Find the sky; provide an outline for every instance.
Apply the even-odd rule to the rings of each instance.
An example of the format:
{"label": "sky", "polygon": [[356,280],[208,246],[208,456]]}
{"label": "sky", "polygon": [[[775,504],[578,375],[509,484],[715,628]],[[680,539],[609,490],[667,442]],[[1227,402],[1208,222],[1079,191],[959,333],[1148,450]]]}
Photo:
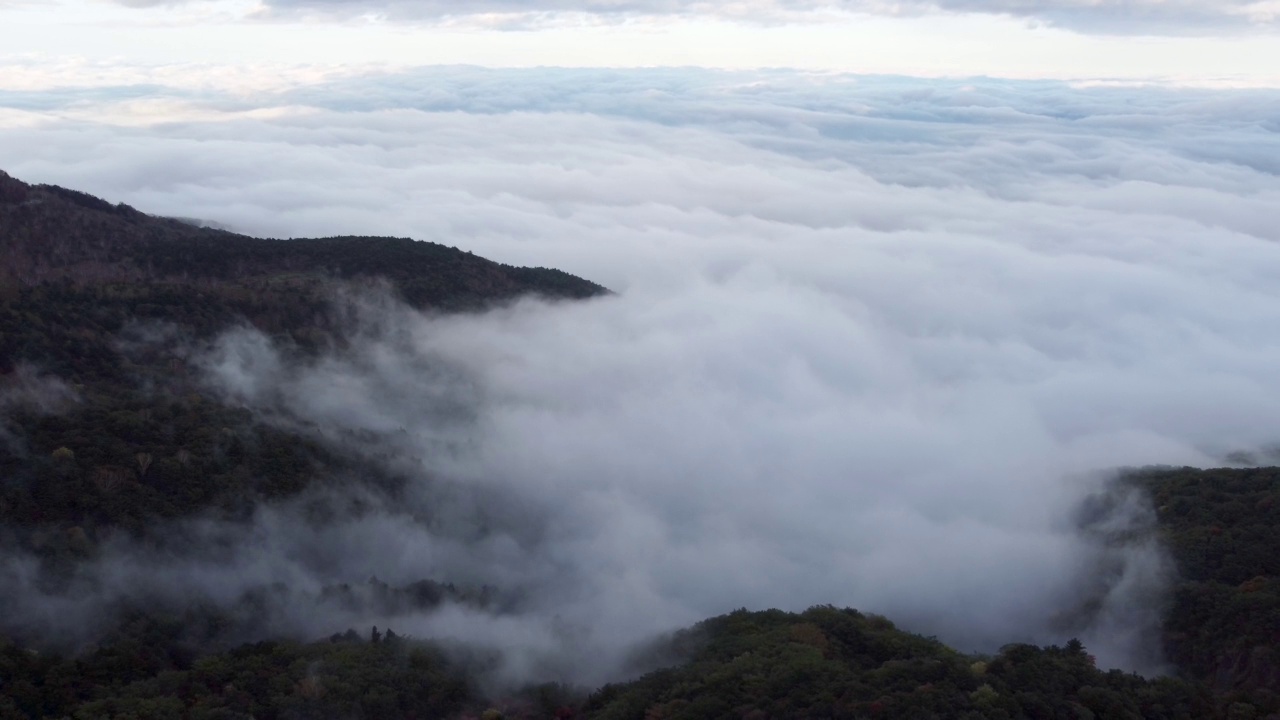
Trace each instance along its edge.
{"label": "sky", "polygon": [[442,64],[470,64],[488,67],[657,67],[690,66],[738,69],[781,67],[857,73],[1028,78],[1133,80],[1224,85],[1275,86],[1280,80],[1280,7],[1275,0],[866,0],[744,0],[721,2],[678,0],[484,0],[18,0],[0,2],[0,63],[16,59],[148,67],[191,63],[244,67],[371,64],[396,67]]}
{"label": "sky", "polygon": [[[509,672],[523,678],[571,645],[606,673],[636,641],[736,607],[856,605],[970,650],[1083,636],[1103,663],[1148,671],[1168,560],[1149,542],[1117,546],[1079,527],[1075,511],[1119,465],[1220,465],[1241,451],[1265,457],[1280,439],[1280,252],[1280,136],[1276,9],[1274,2],[945,0],[941,2],[365,2],[10,2],[0,3],[0,168],[27,182],[57,183],[157,214],[203,219],[260,237],[387,234],[444,243],[507,263],[557,267],[609,286],[616,295],[571,306],[530,302],[476,317],[440,318],[367,297],[354,350],[298,366],[251,329],[231,332],[202,356],[207,389],[283,425],[385,434],[377,456],[421,477],[421,506],[436,504],[440,477],[481,498],[516,498],[484,541],[419,523],[403,508],[317,530],[299,523],[290,507],[263,508],[251,541],[229,565],[191,557],[162,573],[130,547],[108,556],[100,584],[124,592],[160,578],[225,594],[284,575],[313,590],[331,582],[438,580],[518,587],[530,603],[520,613],[488,618],[457,607],[433,616],[394,619],[395,630],[520,644]],[[445,422],[431,410],[461,398],[473,409],[468,423]],[[1151,509],[1136,500],[1116,523],[1143,528]],[[1085,605],[1104,609],[1082,625],[1064,620]],[[342,549],[322,563],[315,548]]]}

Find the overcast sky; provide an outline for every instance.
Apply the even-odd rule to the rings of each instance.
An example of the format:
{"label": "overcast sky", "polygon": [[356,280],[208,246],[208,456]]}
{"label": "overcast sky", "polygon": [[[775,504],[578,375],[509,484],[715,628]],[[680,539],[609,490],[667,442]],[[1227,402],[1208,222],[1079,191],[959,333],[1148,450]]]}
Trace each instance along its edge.
{"label": "overcast sky", "polygon": [[493,67],[566,66],[695,66],[729,68],[779,67],[920,75],[1134,79],[1221,84],[1274,85],[1280,82],[1280,5],[1274,0],[848,0],[743,0],[724,2],[669,0],[160,0],[5,0],[0,1],[0,62],[22,56],[49,61],[76,59],[117,64],[213,63],[218,65],[305,64],[473,64]]}

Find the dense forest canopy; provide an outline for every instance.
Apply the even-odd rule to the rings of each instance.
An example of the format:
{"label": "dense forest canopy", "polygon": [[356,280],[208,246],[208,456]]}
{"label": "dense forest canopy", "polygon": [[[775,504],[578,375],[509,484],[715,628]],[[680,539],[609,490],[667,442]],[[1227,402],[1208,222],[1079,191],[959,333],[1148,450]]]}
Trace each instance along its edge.
{"label": "dense forest canopy", "polygon": [[[465,586],[434,577],[396,586],[379,580],[306,589],[270,582],[226,603],[118,601],[82,628],[69,617],[36,617],[16,586],[38,588],[41,601],[85,592],[85,568],[122,543],[160,555],[211,536],[174,531],[183,519],[214,519],[235,528],[270,503],[293,502],[312,523],[366,511],[371,502],[395,503],[405,481],[394,466],[335,449],[306,427],[274,425],[213,391],[201,380],[200,351],[229,327],[255,327],[301,358],[356,341],[347,330],[353,305],[333,298],[369,287],[429,312],[472,312],[534,296],[581,301],[608,291],[555,269],[508,267],[444,245],[393,238],[262,240],[145,213],[64,188],[27,185],[0,172],[0,547],[7,590],[0,591],[0,718],[590,717],[613,718],[795,717],[902,718],[1280,718],[1280,572],[1280,468],[1146,468],[1118,472],[1114,485],[1141,491],[1154,508],[1158,532],[1178,571],[1161,631],[1171,676],[1154,679],[1099,669],[1080,643],[1045,648],[1013,643],[994,655],[967,655],[856,610],[816,607],[802,614],[741,611],[709,620],[637,651],[628,682],[598,688],[540,684],[518,688],[489,681],[489,650],[451,646],[446,639],[397,636],[394,629],[334,627],[321,636],[300,637],[270,622],[269,606],[343,617],[342,608],[434,608],[445,604],[501,611],[520,602],[500,588]],[[355,438],[376,453],[378,438]],[[317,487],[343,491],[321,498]]]}

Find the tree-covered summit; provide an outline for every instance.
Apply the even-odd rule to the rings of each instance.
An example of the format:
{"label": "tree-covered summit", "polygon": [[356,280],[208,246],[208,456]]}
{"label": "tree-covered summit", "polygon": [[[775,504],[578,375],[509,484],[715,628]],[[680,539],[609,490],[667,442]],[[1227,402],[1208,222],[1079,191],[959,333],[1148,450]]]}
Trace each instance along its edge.
{"label": "tree-covered summit", "polygon": [[51,185],[27,185],[0,171],[0,287],[12,293],[17,289],[62,283],[81,288],[123,283],[184,284],[199,292],[225,294],[233,289],[285,303],[300,292],[308,294],[327,281],[351,281],[376,278],[387,281],[415,308],[468,309],[529,294],[553,298],[586,298],[606,292],[602,286],[558,270],[507,266],[437,243],[385,237],[342,237],[284,240],[258,239],[177,219],[152,216],[120,203],[116,205],[87,194]]}

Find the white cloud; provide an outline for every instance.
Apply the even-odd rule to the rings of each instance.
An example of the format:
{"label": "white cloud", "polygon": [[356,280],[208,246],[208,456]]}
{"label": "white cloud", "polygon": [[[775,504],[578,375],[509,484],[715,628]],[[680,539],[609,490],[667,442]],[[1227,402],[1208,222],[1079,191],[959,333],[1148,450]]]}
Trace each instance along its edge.
{"label": "white cloud", "polygon": [[[1202,34],[1234,28],[1273,25],[1277,16],[1275,3],[1264,0],[927,0],[751,0],[725,1],[683,0],[457,0],[261,0],[256,6],[240,3],[250,16],[276,17],[293,15],[431,22],[467,18],[486,25],[519,27],[594,17],[616,21],[649,16],[711,17],[769,23],[820,19],[836,12],[882,15],[906,15],[944,12],[994,14],[1025,18],[1087,32],[1134,34]],[[116,0],[132,8],[189,4],[217,4],[204,0]]]}
{"label": "white cloud", "polygon": [[[783,2],[606,4],[569,10],[561,4],[343,2],[285,3],[221,0],[168,3],[142,9],[93,0],[61,0],[56,5],[43,3],[0,8],[0,62],[20,56],[68,66],[79,63],[91,74],[118,62],[156,63],[205,75],[199,64],[248,67],[296,65],[337,66],[463,64],[491,67],[704,67],[748,69],[783,67],[830,71],[960,77],[974,75],[1102,81],[1152,81],[1241,86],[1275,86],[1279,84],[1275,17],[1266,6],[1186,3],[939,5],[924,2],[792,3]],[[258,85],[272,73],[247,72]],[[14,83],[6,70],[0,83]],[[87,80],[71,76],[72,85]]]}
{"label": "white cloud", "polygon": [[[931,81],[786,73],[494,71],[443,68],[357,78],[266,94],[144,92],[142,99],[186,102],[200,113],[154,118],[137,97],[22,94],[23,119],[0,134],[0,158],[15,177],[81,188],[152,212],[210,219],[263,235],[393,234],[453,244],[507,262],[561,267],[621,291],[616,298],[565,306],[525,305],[479,317],[433,319],[384,308],[401,332],[371,335],[356,354],[272,375],[244,364],[245,351],[271,360],[271,348],[229,339],[219,377],[264,380],[236,391],[243,402],[339,427],[406,429],[410,444],[455,443],[466,452],[423,456],[423,471],[521,500],[542,523],[536,541],[460,547],[433,556],[430,532],[355,530],[343,541],[388,580],[448,572],[530,588],[540,623],[563,611],[629,639],[738,606],[854,604],[969,646],[1056,637],[1052,622],[1101,550],[1070,527],[1071,504],[1094,485],[1089,473],[1127,463],[1213,464],[1227,452],[1276,441],[1280,310],[1280,231],[1271,219],[1280,195],[1277,93],[1071,86],[1055,82]],[[465,376],[475,423],[451,426],[422,413],[442,396],[423,363]],[[1139,580],[1155,564],[1146,546],[1124,557]],[[286,560],[310,541],[289,540],[280,552]],[[1112,661],[1139,662],[1112,646]]]}

